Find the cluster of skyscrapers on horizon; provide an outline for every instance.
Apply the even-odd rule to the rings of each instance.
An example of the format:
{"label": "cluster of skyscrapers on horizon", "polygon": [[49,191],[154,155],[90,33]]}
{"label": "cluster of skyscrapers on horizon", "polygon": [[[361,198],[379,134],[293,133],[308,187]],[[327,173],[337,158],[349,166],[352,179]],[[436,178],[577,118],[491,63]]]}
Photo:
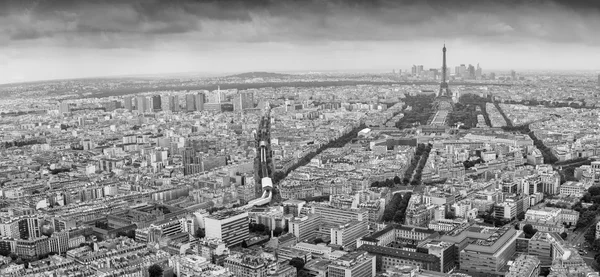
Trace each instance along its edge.
{"label": "cluster of skyscrapers on horizon", "polygon": [[123,108],[129,111],[136,111],[139,113],[150,113],[163,111],[180,112],[209,111],[239,111],[255,108],[254,97],[254,93],[250,91],[237,92],[233,97],[227,99],[223,92],[219,89],[212,95],[207,92],[197,92],[185,94],[183,100],[183,104],[180,99],[180,95],[150,95],[128,96],[123,97]]}

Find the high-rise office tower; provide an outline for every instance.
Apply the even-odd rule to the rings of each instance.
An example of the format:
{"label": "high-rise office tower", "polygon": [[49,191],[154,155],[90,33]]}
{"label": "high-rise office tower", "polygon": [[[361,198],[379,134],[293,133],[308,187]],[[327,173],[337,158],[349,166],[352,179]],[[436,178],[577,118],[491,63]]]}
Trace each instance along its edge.
{"label": "high-rise office tower", "polygon": [[234,110],[237,111],[242,111],[242,110],[254,108],[254,96],[253,92],[245,91],[246,92],[241,92],[236,95],[234,102]]}
{"label": "high-rise office tower", "polygon": [[188,112],[192,112],[196,110],[195,105],[195,98],[193,94],[187,94],[186,97],[186,111]]}
{"label": "high-rise office tower", "polygon": [[511,70],[511,80],[516,80],[516,72],[513,70]]}
{"label": "high-rise office tower", "polygon": [[438,77],[438,69],[429,69],[428,73],[428,77],[434,80],[436,80]]}
{"label": "high-rise office tower", "polygon": [[246,91],[241,93],[241,97],[242,109],[250,109],[254,108],[254,93],[250,91]]}
{"label": "high-rise office tower", "polygon": [[460,75],[462,78],[466,78],[467,68],[465,64],[461,64],[459,69],[460,73]]}
{"label": "high-rise office tower", "polygon": [[153,95],[155,96],[151,96],[152,100],[152,110],[155,111],[161,111],[161,105],[162,107],[161,99],[160,95]]}
{"label": "high-rise office tower", "polygon": [[481,80],[482,74],[482,69],[479,64],[478,62],[477,67],[475,73],[475,78],[479,80],[480,78]]}
{"label": "high-rise office tower", "polygon": [[133,98],[130,96],[125,96],[124,99],[124,108],[128,110],[128,111],[132,111],[133,109]]}
{"label": "high-rise office tower", "polygon": [[489,79],[491,80],[495,80],[496,74],[492,72],[491,74],[490,72],[490,76]]}
{"label": "high-rise office tower", "polygon": [[142,96],[137,96],[136,99],[136,110],[140,113],[144,113],[147,109],[147,102],[146,97]]}
{"label": "high-rise office tower", "polygon": [[146,104],[145,109],[146,107],[145,112],[150,113],[154,112],[154,98],[151,96],[148,97],[145,97]]}
{"label": "high-rise office tower", "polygon": [[169,110],[173,112],[178,112],[180,111],[179,98],[177,95],[172,95],[174,96],[169,96]]}
{"label": "high-rise office tower", "polygon": [[203,111],[204,109],[205,98],[205,94],[203,93],[198,93],[194,95],[194,99],[195,109],[197,111]]}
{"label": "high-rise office tower", "polygon": [[221,103],[221,102],[224,98],[224,91],[223,93],[220,89],[220,86],[218,86],[216,96],[216,101],[217,103]]}
{"label": "high-rise office tower", "polygon": [[418,65],[417,68],[417,75],[420,76],[422,75],[424,70],[424,66],[422,65]]}
{"label": "high-rise office tower", "polygon": [[59,107],[59,112],[62,114],[70,113],[71,111],[70,104],[66,102],[60,102]]}
{"label": "high-rise office tower", "polygon": [[415,65],[413,65],[411,69],[411,74],[412,76],[416,76],[417,74],[417,66]]}
{"label": "high-rise office tower", "polygon": [[473,65],[469,64],[468,71],[468,75],[469,79],[475,79],[475,67]]}

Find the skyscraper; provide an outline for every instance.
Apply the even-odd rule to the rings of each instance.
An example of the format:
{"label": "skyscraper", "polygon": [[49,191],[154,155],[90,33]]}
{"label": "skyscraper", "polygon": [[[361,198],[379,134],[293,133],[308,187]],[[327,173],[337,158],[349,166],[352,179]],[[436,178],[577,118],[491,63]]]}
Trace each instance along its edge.
{"label": "skyscraper", "polygon": [[467,72],[467,68],[465,64],[461,64],[459,70],[461,78],[466,78]]}
{"label": "skyscraper", "polygon": [[180,111],[179,98],[177,95],[172,95],[174,96],[169,96],[169,106],[168,106],[170,111],[174,112],[178,112]]}
{"label": "skyscraper", "polygon": [[478,62],[475,74],[475,78],[479,80],[480,78],[481,80],[482,74],[482,69],[479,64]]}
{"label": "skyscraper", "polygon": [[204,109],[205,98],[205,94],[203,93],[198,93],[194,95],[194,99],[195,109],[197,111],[203,111]]}
{"label": "skyscraper", "polygon": [[469,64],[468,71],[468,78],[471,79],[475,79],[475,67],[473,65]]}
{"label": "skyscraper", "polygon": [[185,103],[187,113],[188,112],[192,112],[196,110],[195,105],[195,98],[193,94],[187,94]]}
{"label": "skyscraper", "polygon": [[145,108],[147,109],[143,110],[147,113],[152,113],[154,110],[154,98],[151,96],[147,97],[145,97],[146,104]]}
{"label": "skyscraper", "polygon": [[133,98],[130,96],[125,96],[124,99],[124,108],[128,110],[128,111],[132,111],[133,109]]}
{"label": "skyscraper", "polygon": [[418,65],[417,68],[417,75],[420,76],[422,75],[424,70],[424,66],[422,65]]}
{"label": "skyscraper", "polygon": [[597,84],[600,88],[600,73],[598,76],[598,82],[597,83],[599,84]]}
{"label": "skyscraper", "polygon": [[140,96],[136,97],[136,109],[139,113],[143,113],[146,111],[148,102],[144,96]]}
{"label": "skyscraper", "polygon": [[253,92],[247,91],[243,92],[241,92],[237,95],[236,96],[234,102],[234,110],[237,111],[242,111],[242,110],[254,108],[254,96]]}
{"label": "skyscraper", "polygon": [[70,104],[66,102],[60,102],[59,107],[59,112],[62,114],[66,114],[71,112]]}
{"label": "skyscraper", "polygon": [[153,95],[155,96],[151,96],[153,105],[152,106],[152,110],[155,111],[161,111],[162,104],[161,103],[161,99],[160,95]]}
{"label": "skyscraper", "polygon": [[511,70],[511,80],[516,80],[516,72],[513,70]]}

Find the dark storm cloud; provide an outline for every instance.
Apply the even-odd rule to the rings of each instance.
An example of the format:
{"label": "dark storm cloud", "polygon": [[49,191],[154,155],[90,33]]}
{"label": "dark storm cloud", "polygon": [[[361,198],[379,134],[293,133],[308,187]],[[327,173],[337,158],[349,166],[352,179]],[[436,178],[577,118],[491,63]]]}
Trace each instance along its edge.
{"label": "dark storm cloud", "polygon": [[408,40],[433,38],[448,39],[459,38],[506,42],[526,40],[580,43],[590,45],[600,45],[597,29],[600,24],[600,1],[570,0],[543,1],[539,0],[307,0],[139,0],[130,1],[118,0],[91,1],[79,0],[42,0],[36,1],[10,0],[0,2],[0,42],[39,39],[76,46],[120,47],[137,43],[143,45],[162,37],[181,35],[193,40],[232,41],[251,42],[282,41],[299,43],[338,40],[352,41],[379,40]]}

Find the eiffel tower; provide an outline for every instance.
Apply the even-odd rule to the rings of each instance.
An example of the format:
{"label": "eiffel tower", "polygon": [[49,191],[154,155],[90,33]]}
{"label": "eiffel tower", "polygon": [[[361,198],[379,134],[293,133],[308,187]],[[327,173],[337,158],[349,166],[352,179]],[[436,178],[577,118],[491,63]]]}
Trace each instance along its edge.
{"label": "eiffel tower", "polygon": [[449,88],[448,84],[446,80],[447,67],[446,62],[446,48],[444,43],[444,46],[442,50],[443,52],[443,57],[442,76],[442,80],[440,86],[439,92],[437,96],[440,97],[446,97],[451,98],[452,94]]}

